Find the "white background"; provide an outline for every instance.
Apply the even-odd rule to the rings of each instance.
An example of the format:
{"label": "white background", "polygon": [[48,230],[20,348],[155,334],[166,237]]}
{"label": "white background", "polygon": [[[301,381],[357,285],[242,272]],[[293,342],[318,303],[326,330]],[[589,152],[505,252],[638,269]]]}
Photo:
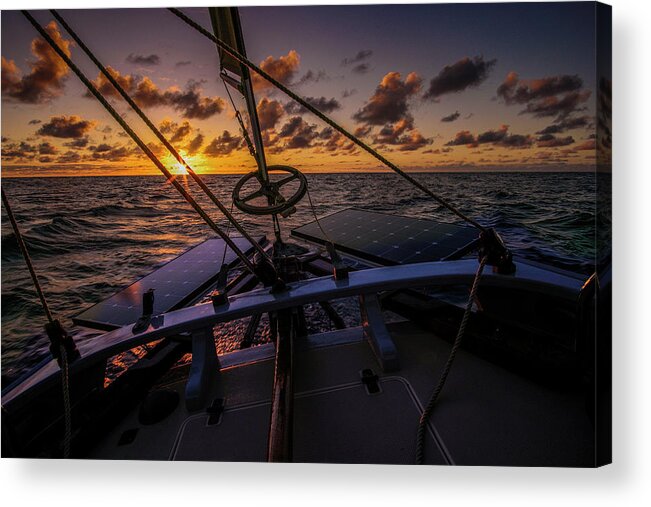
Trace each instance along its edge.
{"label": "white background", "polygon": [[[239,464],[215,463],[122,462],[2,460],[0,464],[0,493],[3,505],[76,505],[109,506],[139,504],[147,506],[195,504],[222,505],[256,504],[261,505],[406,505],[435,505],[516,506],[651,505],[651,414],[651,335],[649,297],[651,262],[650,241],[651,166],[648,155],[651,145],[649,96],[651,92],[651,49],[650,2],[643,0],[613,0],[613,29],[614,233],[614,381],[613,404],[614,432],[614,465],[599,469],[530,469],[478,467],[474,468]],[[161,6],[160,0],[102,1],[0,1],[1,9]],[[305,4],[311,2],[280,2],[232,0],[239,5]],[[203,0],[177,2],[177,6],[209,4]],[[347,3],[329,0],[322,3]]]}

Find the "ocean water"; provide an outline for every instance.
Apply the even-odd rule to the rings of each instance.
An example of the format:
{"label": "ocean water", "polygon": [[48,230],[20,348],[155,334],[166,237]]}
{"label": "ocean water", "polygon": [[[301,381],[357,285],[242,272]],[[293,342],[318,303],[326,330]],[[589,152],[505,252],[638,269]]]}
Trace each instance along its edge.
{"label": "ocean water", "polygon": [[[53,313],[70,326],[70,317],[128,285],[195,244],[213,235],[211,231],[172,187],[161,177],[99,177],[3,179],[2,184],[10,200]],[[610,183],[592,173],[522,173],[420,174],[416,177],[434,191],[483,224],[497,229],[515,253],[526,258],[586,274],[594,270],[595,234],[609,234],[596,227],[596,190],[609,195]],[[44,317],[3,207],[1,236],[2,326],[2,385],[7,384],[46,356],[48,343],[42,329]],[[311,195],[318,216],[353,207],[456,223],[456,217],[393,173],[309,174],[308,178]],[[231,204],[231,190],[240,176],[209,175],[204,180],[227,205]],[[314,220],[308,199],[303,199],[294,215],[282,221],[283,233],[287,236],[291,228]],[[270,218],[246,216],[235,210],[235,214],[249,231],[272,234]],[[214,208],[189,179],[187,185],[208,210]],[[78,340],[93,339],[94,334],[71,328]],[[227,225],[216,209],[211,215],[226,229]]]}

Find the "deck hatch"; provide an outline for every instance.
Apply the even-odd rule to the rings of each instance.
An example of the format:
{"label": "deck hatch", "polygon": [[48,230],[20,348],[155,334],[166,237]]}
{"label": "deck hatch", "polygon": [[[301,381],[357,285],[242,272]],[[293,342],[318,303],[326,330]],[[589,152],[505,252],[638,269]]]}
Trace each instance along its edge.
{"label": "deck hatch", "polygon": [[[84,311],[72,319],[75,324],[103,330],[112,330],[135,322],[141,315],[142,295],[150,288],[155,289],[154,316],[175,309],[190,303],[216,283],[222,264],[225,243],[220,237],[207,240],[192,248],[116,294]],[[248,255],[253,251],[253,247],[245,238],[237,236],[232,238],[236,245]],[[228,247],[224,263],[232,266],[236,264],[239,260],[234,252]],[[257,241],[262,242],[266,238],[262,237]]]}
{"label": "deck hatch", "polygon": [[[437,222],[430,220],[405,217],[356,209],[347,209],[319,219],[320,224],[339,250],[363,259],[382,265],[406,264],[431,261],[450,260],[463,256],[474,247],[479,234],[474,228]],[[314,243],[325,244],[326,238],[315,221],[292,230],[291,235]]]}

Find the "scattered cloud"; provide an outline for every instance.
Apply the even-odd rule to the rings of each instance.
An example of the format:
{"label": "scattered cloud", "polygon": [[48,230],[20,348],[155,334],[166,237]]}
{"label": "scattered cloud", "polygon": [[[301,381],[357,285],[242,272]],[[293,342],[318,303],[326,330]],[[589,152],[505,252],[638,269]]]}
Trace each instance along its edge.
{"label": "scattered cloud", "polygon": [[240,147],[243,140],[241,136],[233,136],[228,130],[224,130],[220,136],[215,138],[204,148],[203,153],[206,155],[213,157],[218,157],[227,156]]}
{"label": "scattered cloud", "polygon": [[351,89],[344,89],[341,95],[342,98],[345,99],[354,95],[357,93],[357,89],[353,89],[355,88]]}
{"label": "scattered cloud", "polygon": [[188,143],[185,148],[188,155],[192,155],[198,152],[202,146],[205,138],[203,134],[197,133]]}
{"label": "scattered cloud", "polygon": [[444,94],[460,92],[470,87],[475,87],[482,83],[488,76],[496,61],[495,59],[486,61],[482,56],[477,56],[473,58],[466,57],[451,65],[446,66],[430,81],[429,86],[424,96],[425,99],[437,101]]}
{"label": "scattered cloud", "polygon": [[315,125],[309,124],[300,116],[292,116],[281,129],[278,137],[287,138],[283,148],[290,149],[294,149],[307,148],[311,146],[312,141],[318,137],[317,129]]}
{"label": "scattered cloud", "polygon": [[294,85],[299,86],[309,83],[315,83],[319,82],[323,80],[328,80],[329,78],[324,70],[320,70],[316,72],[312,70],[308,70]]}
{"label": "scattered cloud", "polygon": [[170,143],[177,143],[182,141],[190,135],[194,130],[190,123],[186,120],[179,124],[180,123],[175,122],[168,118],[166,118],[159,123],[158,130],[167,136]]}
{"label": "scattered cloud", "polygon": [[267,130],[275,128],[281,118],[285,112],[283,105],[277,100],[273,100],[263,96],[258,103],[257,110],[261,130]]}
{"label": "scattered cloud", "polygon": [[176,68],[177,67],[180,67],[187,66],[192,64],[192,61],[188,60],[182,60],[184,61],[179,61],[175,63]]}
{"label": "scattered cloud", "polygon": [[360,75],[368,73],[371,69],[370,64],[366,63],[360,63],[352,68],[352,72]]}
{"label": "scattered cloud", "polygon": [[[295,76],[300,65],[300,55],[294,50],[290,50],[287,55],[282,56],[275,58],[271,55],[266,58],[259,64],[260,68],[277,80],[284,84],[290,84]],[[273,85],[253,71],[252,75],[253,85],[258,89],[272,88]]]}
{"label": "scattered cloud", "polygon": [[533,140],[530,135],[512,134],[508,132],[508,125],[503,125],[498,129],[485,131],[475,136],[468,130],[461,131],[456,134],[454,139],[446,143],[446,146],[458,146],[477,147],[485,144],[507,148],[530,148],[533,144]]}
{"label": "scattered cloud", "polygon": [[562,137],[562,138],[554,136],[553,134],[543,134],[538,138],[537,143],[538,148],[552,148],[564,146],[567,146],[576,142],[572,136]]}
{"label": "scattered cloud", "polygon": [[[306,97],[305,100],[320,111],[324,113],[330,113],[341,108],[339,101],[334,98],[329,99],[323,96],[317,98],[313,97]],[[290,102],[285,105],[285,110],[290,114],[301,114],[307,112],[307,110],[296,102]]]}
{"label": "scattered cloud", "polygon": [[390,145],[397,146],[398,151],[413,151],[432,143],[432,140],[424,138],[420,132],[414,128],[413,119],[402,119],[394,124],[384,126],[373,139],[373,143],[383,146]]}
{"label": "scattered cloud", "polygon": [[342,66],[348,66],[352,65],[357,64],[369,58],[373,55],[373,51],[369,49],[364,49],[359,51],[355,56],[348,58],[344,58],[341,63]]}
{"label": "scattered cloud", "polygon": [[399,72],[390,72],[385,75],[373,94],[363,107],[352,116],[357,123],[376,126],[382,126],[388,123],[395,123],[409,115],[408,100],[420,91],[423,80],[415,72],[409,73],[403,81]]}
{"label": "scattered cloud", "polygon": [[85,120],[78,116],[74,115],[69,116],[64,115],[51,117],[49,121],[41,126],[37,131],[38,135],[60,138],[82,138],[95,126],[96,122],[89,120]]}
{"label": "scattered cloud", "polygon": [[151,66],[160,65],[161,60],[158,54],[143,55],[131,53],[126,57],[126,61],[129,63],[138,65]]}
{"label": "scattered cloud", "polygon": [[584,109],[583,105],[592,93],[588,90],[583,89],[583,80],[577,75],[562,75],[536,79],[521,80],[516,72],[510,71],[504,81],[497,89],[497,96],[503,100],[506,105],[518,104],[526,106],[519,114],[530,114],[536,117],[556,117],[560,121],[574,112]]}
{"label": "scattered cloud", "polygon": [[41,143],[38,147],[38,153],[41,155],[53,155],[57,153],[58,149],[53,145],[49,142],[43,142],[45,143]]}
{"label": "scattered cloud", "polygon": [[556,134],[565,132],[570,130],[589,127],[591,123],[589,116],[582,116],[580,117],[566,117],[552,124],[537,132],[537,134],[543,135],[548,134]]}
{"label": "scattered cloud", "polygon": [[81,149],[86,147],[90,142],[90,138],[87,136],[85,136],[77,138],[63,144],[66,146],[75,149]]}
{"label": "scattered cloud", "polygon": [[42,123],[42,120],[38,119],[33,119],[28,122],[29,125],[36,125]]}
{"label": "scattered cloud", "polygon": [[[21,103],[36,104],[46,103],[62,94],[65,80],[70,70],[63,60],[53,51],[45,40],[39,37],[32,40],[31,45],[31,51],[36,60],[29,62],[30,69],[29,73],[23,74],[13,60],[8,60],[3,55],[1,69],[1,84],[2,94],[10,100]],[[70,51],[71,41],[63,39],[56,23],[52,21],[44,28],[67,56],[71,55]]]}
{"label": "scattered cloud", "polygon": [[[164,90],[160,88],[147,76],[139,78],[128,74],[123,74],[110,67],[106,68],[112,76],[140,107],[146,108],[157,107],[171,107],[180,113],[186,119],[206,119],[222,112],[225,108],[225,101],[219,97],[207,97],[202,95],[201,83],[193,80],[188,81],[184,89],[173,86]],[[94,83],[97,88],[104,96],[113,97],[119,97],[119,94],[103,74],[99,73]],[[86,97],[92,97],[87,92]]]}
{"label": "scattered cloud", "polygon": [[453,122],[457,120],[460,116],[460,112],[456,111],[455,112],[441,118],[441,122]]}

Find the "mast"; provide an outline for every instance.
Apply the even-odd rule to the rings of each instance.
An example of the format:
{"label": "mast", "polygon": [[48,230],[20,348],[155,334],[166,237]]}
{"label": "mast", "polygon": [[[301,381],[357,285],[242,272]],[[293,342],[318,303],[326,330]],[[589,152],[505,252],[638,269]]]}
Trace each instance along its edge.
{"label": "mast", "polygon": [[[251,125],[260,181],[265,184],[269,182],[266,160],[254,93],[249,69],[227,54],[218,48],[222,70],[222,72],[227,71],[240,77],[239,82],[228,73],[225,82],[229,85],[235,87],[244,97],[249,115]],[[210,7],[209,11],[214,34],[218,38],[241,54],[246,55],[238,8],[234,7]]]}

